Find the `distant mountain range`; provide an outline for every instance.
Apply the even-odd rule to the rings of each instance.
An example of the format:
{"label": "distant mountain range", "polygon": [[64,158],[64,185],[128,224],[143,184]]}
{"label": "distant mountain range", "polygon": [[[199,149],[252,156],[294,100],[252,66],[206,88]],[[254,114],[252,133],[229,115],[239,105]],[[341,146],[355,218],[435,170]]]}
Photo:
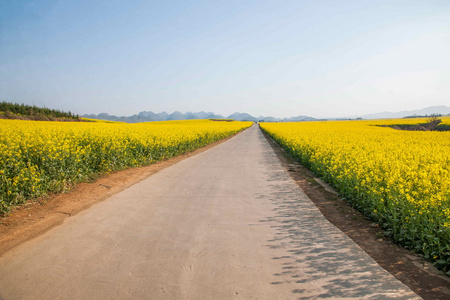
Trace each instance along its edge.
{"label": "distant mountain range", "polygon": [[[309,121],[320,120],[315,118],[303,115],[289,118],[280,118],[260,116],[256,117],[246,113],[241,113],[237,112],[226,117],[209,112],[199,112],[195,113],[191,112],[183,113],[177,111],[170,114],[165,112],[159,113],[154,113],[150,111],[144,111],[135,115],[129,116],[116,116],[105,113],[101,113],[97,115],[93,114],[86,114],[81,117],[88,118],[115,121],[119,121],[129,123],[133,123],[157,121],[178,120],[201,119],[232,119],[240,121],[253,121],[276,122],[288,122]],[[358,118],[365,119],[404,118],[410,116],[422,116],[434,114],[449,115],[450,113],[450,107],[444,106],[432,106],[419,110],[396,112],[386,112],[356,116],[340,119],[354,119]],[[329,120],[335,120],[339,118],[329,118]]]}
{"label": "distant mountain range", "polygon": [[448,107],[443,105],[441,106],[432,106],[418,110],[409,111],[393,112],[384,112],[364,115],[360,118],[367,119],[373,119],[402,118],[412,116],[422,116],[434,114],[449,115],[450,113],[450,107]]}
{"label": "distant mountain range", "polygon": [[306,121],[318,120],[307,116],[300,116],[289,118],[283,118],[285,119],[270,117],[263,117],[265,116],[255,117],[245,113],[239,113],[237,112],[229,116],[218,115],[211,112],[198,112],[194,113],[192,112],[182,113],[177,111],[173,113],[169,114],[165,112],[159,113],[154,113],[150,111],[144,111],[128,117],[124,116],[116,116],[105,113],[101,113],[97,115],[93,114],[86,114],[81,117],[87,118],[114,121],[119,121],[129,123],[133,123],[157,121],[179,120],[200,119],[233,119],[239,121],[255,121],[276,122],[281,121],[285,122]]}

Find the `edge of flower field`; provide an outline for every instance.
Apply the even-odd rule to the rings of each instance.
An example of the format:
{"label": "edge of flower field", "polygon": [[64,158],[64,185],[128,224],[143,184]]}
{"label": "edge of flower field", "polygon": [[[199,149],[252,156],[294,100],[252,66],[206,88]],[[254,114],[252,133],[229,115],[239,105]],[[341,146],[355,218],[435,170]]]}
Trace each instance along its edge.
{"label": "edge of flower field", "polygon": [[66,191],[78,183],[98,177],[105,173],[149,164],[191,151],[226,137],[251,126],[251,123],[239,122],[233,122],[233,125],[217,126],[217,122],[210,120],[197,120],[154,122],[133,124],[80,123],[76,125],[51,122],[40,122],[13,120],[3,120],[5,126],[0,145],[0,213],[7,214],[11,207],[17,206],[29,199],[44,196],[49,193],[57,193]]}

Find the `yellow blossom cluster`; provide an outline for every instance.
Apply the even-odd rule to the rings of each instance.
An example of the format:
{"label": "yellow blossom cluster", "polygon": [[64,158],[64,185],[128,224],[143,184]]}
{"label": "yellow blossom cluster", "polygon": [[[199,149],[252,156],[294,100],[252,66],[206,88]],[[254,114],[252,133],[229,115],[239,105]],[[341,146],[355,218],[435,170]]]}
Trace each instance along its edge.
{"label": "yellow blossom cluster", "polygon": [[[261,127],[277,142],[302,163],[337,189],[342,197],[347,199],[356,207],[379,223],[394,240],[434,261],[437,266],[449,272],[450,267],[450,131],[406,131],[380,126],[385,125],[425,123],[425,119],[403,119],[399,120],[353,121],[326,121],[291,123],[262,123]],[[450,118],[443,118],[443,124],[449,124]]]}
{"label": "yellow blossom cluster", "polygon": [[11,206],[19,204],[28,199],[44,195],[49,192],[60,192],[77,182],[90,178],[95,174],[151,163],[175,156],[195,149],[224,138],[250,126],[252,122],[232,122],[205,120],[154,122],[133,124],[96,122],[52,122],[9,120],[0,120],[0,213],[8,212]]}

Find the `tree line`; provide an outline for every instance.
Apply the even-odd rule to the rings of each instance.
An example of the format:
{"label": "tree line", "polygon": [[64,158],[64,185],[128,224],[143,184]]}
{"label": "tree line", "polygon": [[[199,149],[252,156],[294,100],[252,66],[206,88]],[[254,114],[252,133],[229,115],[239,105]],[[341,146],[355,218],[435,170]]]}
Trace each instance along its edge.
{"label": "tree line", "polygon": [[71,112],[66,112],[54,109],[44,108],[40,107],[14,103],[4,101],[0,103],[0,111],[4,118],[13,119],[19,119],[42,120],[62,120],[66,119],[73,120],[81,120],[78,114],[74,114]]}

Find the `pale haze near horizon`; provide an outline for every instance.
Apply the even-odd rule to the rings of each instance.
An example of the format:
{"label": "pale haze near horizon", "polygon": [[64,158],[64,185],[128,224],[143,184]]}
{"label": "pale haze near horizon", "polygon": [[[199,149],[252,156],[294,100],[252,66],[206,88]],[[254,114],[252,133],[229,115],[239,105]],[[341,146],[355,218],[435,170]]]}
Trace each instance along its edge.
{"label": "pale haze near horizon", "polygon": [[406,1],[170,1],[10,1],[0,0],[0,101],[30,104],[85,114],[106,112],[113,115],[128,116],[142,111],[167,112],[209,111],[227,116],[235,112],[244,112],[257,116],[288,117],[302,115],[317,117],[344,117],[387,111],[413,110],[435,105],[450,105],[450,0]]}

